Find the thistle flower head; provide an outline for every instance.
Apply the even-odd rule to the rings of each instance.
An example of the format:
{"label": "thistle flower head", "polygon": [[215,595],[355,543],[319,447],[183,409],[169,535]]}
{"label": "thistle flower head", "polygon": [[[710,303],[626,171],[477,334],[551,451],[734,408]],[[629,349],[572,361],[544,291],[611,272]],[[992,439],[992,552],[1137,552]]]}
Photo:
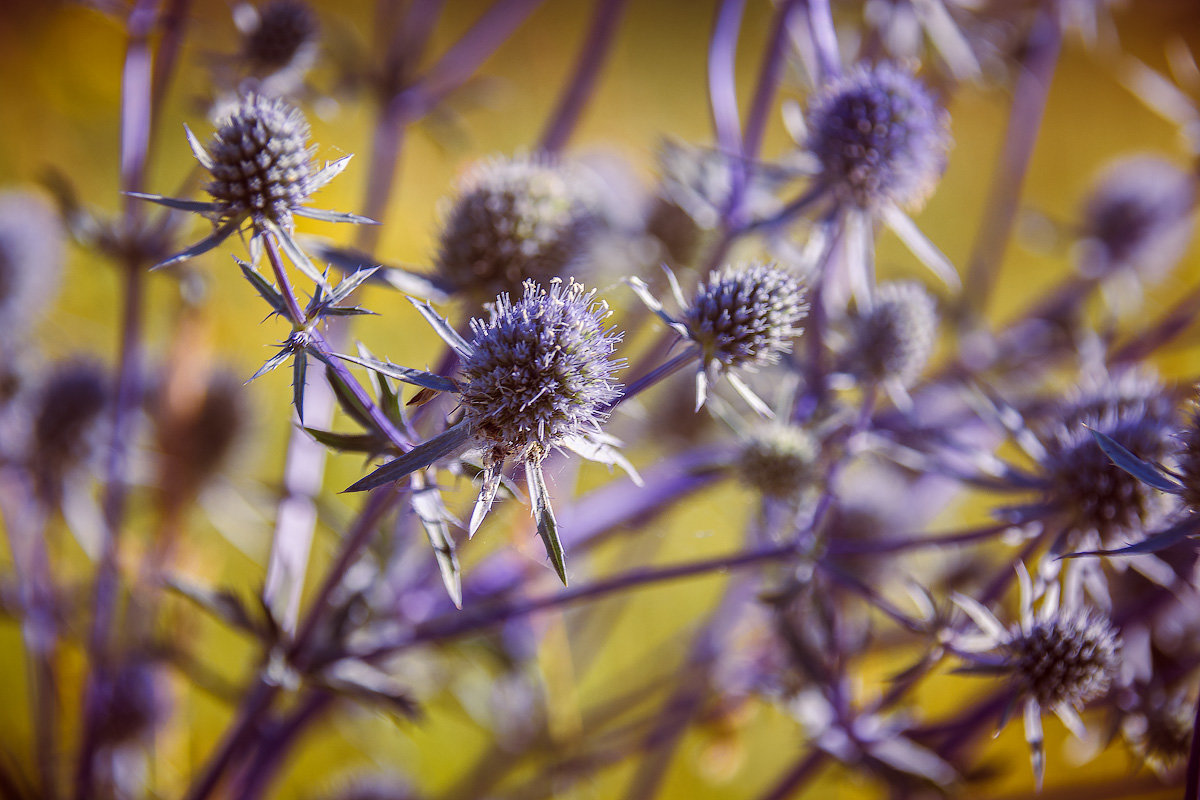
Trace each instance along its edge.
{"label": "thistle flower head", "polygon": [[99,737],[106,745],[115,746],[135,741],[148,735],[164,717],[167,709],[166,700],[153,666],[141,660],[121,664],[99,683],[98,698]]}
{"label": "thistle flower head", "polygon": [[550,447],[597,429],[604,416],[602,407],[620,394],[613,378],[621,362],[612,357],[621,336],[603,325],[610,313],[606,304],[578,284],[553,281],[547,290],[527,280],[523,296],[514,302],[505,293],[491,307],[489,320],[472,319],[471,353],[462,360],[460,400],[468,426],[483,448],[487,462],[495,463],[511,457],[540,461]]}
{"label": "thistle flower head", "polygon": [[[1011,676],[1015,699],[1023,700],[1026,737],[1030,745],[1035,776],[1040,787],[1044,769],[1044,742],[1041,715],[1050,709],[1081,739],[1086,733],[1078,711],[1085,704],[1106,694],[1120,673],[1120,637],[1104,613],[1080,604],[1081,581],[1077,572],[1067,577],[1065,597],[1060,605],[1060,585],[1043,586],[1035,593],[1033,581],[1022,563],[1018,562],[1017,571],[1021,587],[1021,610],[1019,623],[1006,628],[991,612],[974,600],[957,594],[954,599],[960,608],[968,613],[983,634],[961,638],[958,651],[979,663],[985,673],[1005,672]],[[994,651],[993,655],[970,655],[984,651]],[[1034,601],[1041,601],[1035,612]]]}
{"label": "thistle flower head", "polygon": [[1128,372],[1112,377],[1112,384],[1087,390],[1063,407],[1046,440],[1042,468],[1046,481],[1046,496],[1050,504],[1068,514],[1071,533],[1095,532],[1106,546],[1152,527],[1166,511],[1168,498],[1116,465],[1097,444],[1089,429],[1105,434],[1130,451],[1153,463],[1168,457],[1176,421],[1175,407],[1162,384],[1150,375],[1138,372]]}
{"label": "thistle flower head", "polygon": [[1167,694],[1161,690],[1153,691],[1148,687],[1136,687],[1145,691],[1138,691],[1138,707],[1124,718],[1121,730],[1123,736],[1135,755],[1159,775],[1166,775],[1187,761],[1193,734],[1194,702],[1188,699],[1186,692],[1178,691]]}
{"label": "thistle flower head", "polygon": [[0,339],[10,340],[23,333],[32,315],[46,303],[55,289],[61,269],[63,253],[61,224],[52,210],[36,196],[27,192],[6,192],[0,195],[0,315],[5,319]]}
{"label": "thistle flower head", "polygon": [[948,117],[927,88],[908,70],[887,62],[874,65],[859,65],[824,88],[810,103],[808,148],[817,159],[820,171],[818,178],[839,202],[867,211],[888,204],[915,208],[923,203],[943,171],[949,142]]}
{"label": "thistle flower head", "polygon": [[1107,692],[1119,669],[1119,639],[1107,619],[1093,609],[1078,609],[1071,612],[1062,612],[1036,622],[1027,630],[1016,629],[1007,645],[1010,655],[1010,665],[1022,691],[1033,697],[1043,708],[1052,708],[1064,703],[1077,708]]}
{"label": "thistle flower head", "polygon": [[293,0],[274,0],[257,9],[254,20],[245,29],[242,46],[243,56],[256,73],[270,73],[295,65],[311,61],[318,34],[318,24],[315,14],[307,4]]}
{"label": "thistle flower head", "polygon": [[736,462],[737,473],[743,482],[770,498],[779,499],[793,499],[814,483],[814,467],[819,454],[819,444],[810,431],[800,426],[787,424],[764,424],[753,430],[743,443]]}
{"label": "thistle flower head", "polygon": [[684,322],[693,338],[703,349],[705,362],[721,369],[772,364],[791,348],[791,340],[801,332],[799,324],[807,314],[808,306],[802,284],[796,277],[774,266],[763,264],[752,264],[713,272],[707,281],[700,285],[684,315]]}
{"label": "thistle flower head", "polygon": [[247,413],[242,382],[228,373],[219,372],[197,387],[188,387],[183,391],[172,391],[176,386],[168,382],[159,398],[155,412],[157,448],[161,454],[160,485],[170,502],[182,502],[194,496],[218,471],[245,429]]}
{"label": "thistle flower head", "polygon": [[462,178],[441,235],[437,259],[440,276],[456,289],[481,302],[503,293],[517,293],[525,280],[544,282],[561,275],[582,257],[591,232],[597,223],[593,200],[585,178],[576,170],[541,156],[518,156],[511,158],[493,158],[478,163]]}
{"label": "thistle flower head", "polygon": [[1083,234],[1088,247],[1080,268],[1088,275],[1105,275],[1119,269],[1131,269],[1150,278],[1161,278],[1181,257],[1191,237],[1197,198],[1195,177],[1166,160],[1151,156],[1137,156],[1114,163],[1105,171],[1087,199],[1083,214]]}
{"label": "thistle flower head", "polygon": [[245,96],[222,120],[208,148],[213,179],[206,187],[216,203],[222,221],[248,216],[257,227],[268,221],[287,229],[291,229],[293,212],[305,202],[314,190],[313,149],[309,147],[310,128],[302,112],[281,100],[253,94]]}
{"label": "thistle flower head", "polygon": [[82,361],[60,365],[46,380],[39,394],[32,431],[31,457],[44,476],[49,477],[61,474],[64,470],[87,456],[91,445],[89,434],[105,409],[109,394],[109,378],[98,364]]}
{"label": "thistle flower head", "polygon": [[931,356],[936,343],[937,325],[936,305],[932,296],[919,284],[912,282],[886,283],[878,287],[873,306],[855,319],[852,343],[849,352],[852,372],[874,381],[894,380],[906,387],[918,378]]}

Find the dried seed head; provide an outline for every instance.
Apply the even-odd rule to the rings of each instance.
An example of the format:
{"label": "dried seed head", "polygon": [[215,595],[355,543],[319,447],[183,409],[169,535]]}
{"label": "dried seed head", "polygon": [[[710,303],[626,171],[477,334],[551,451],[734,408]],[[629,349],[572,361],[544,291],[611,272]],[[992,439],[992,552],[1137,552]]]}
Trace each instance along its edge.
{"label": "dried seed head", "polygon": [[4,320],[0,340],[12,340],[24,333],[33,315],[43,307],[55,291],[63,260],[63,233],[58,217],[39,197],[27,192],[16,191],[0,194],[0,313]]}
{"label": "dried seed head", "polygon": [[759,427],[747,437],[738,456],[736,467],[741,480],[767,497],[778,499],[795,499],[807,488],[812,486],[815,478],[814,466],[819,453],[819,444],[807,429],[794,425],[768,424]]}
{"label": "dried seed head", "polygon": [[99,365],[88,362],[60,364],[46,380],[38,397],[32,434],[31,457],[43,475],[48,478],[60,475],[66,468],[86,458],[91,449],[90,434],[106,405],[109,395],[109,377]]}
{"label": "dried seed head", "polygon": [[483,447],[486,461],[497,463],[511,457],[539,460],[550,448],[568,438],[596,430],[604,417],[602,407],[619,395],[613,378],[622,361],[611,358],[621,337],[603,325],[610,312],[606,305],[577,283],[552,282],[547,290],[528,280],[522,297],[514,302],[502,294],[490,308],[490,320],[472,319],[472,353],[464,358],[460,380],[460,400],[473,433]]}
{"label": "dried seed head", "polygon": [[869,210],[890,203],[905,207],[921,206],[943,171],[949,142],[949,118],[926,87],[909,71],[892,63],[858,66],[825,87],[811,102],[808,116],[810,133],[807,145],[820,164],[819,180],[832,192],[838,202]]}
{"label": "dried seed head", "polygon": [[583,258],[590,235],[598,223],[587,178],[577,170],[538,156],[518,156],[511,158],[492,158],[478,163],[462,178],[441,235],[437,260],[441,277],[450,285],[481,303],[504,293],[517,293],[525,280],[544,282],[559,276]]}
{"label": "dried seed head", "polygon": [[115,746],[134,742],[147,736],[165,716],[167,709],[166,697],[155,670],[151,664],[139,660],[119,665],[113,674],[107,676],[98,683],[97,702],[98,736],[105,745]]}
{"label": "dried seed head", "polygon": [[1117,376],[1109,386],[1089,392],[1068,405],[1057,415],[1060,420],[1044,439],[1047,453],[1042,466],[1047,479],[1047,501],[1069,515],[1073,532],[1095,531],[1106,546],[1122,544],[1153,526],[1169,508],[1169,497],[1151,488],[1112,463],[1092,437],[1089,428],[1104,433],[1141,458],[1156,463],[1168,456],[1177,421],[1174,405],[1162,384],[1148,375],[1132,372]]}
{"label": "dried seed head", "polygon": [[1119,637],[1106,619],[1092,609],[1056,614],[1052,619],[1035,622],[1028,632],[1016,631],[1007,646],[1010,652],[1010,664],[1023,690],[1033,696],[1044,709],[1063,704],[1077,707],[1105,694],[1119,671]]}
{"label": "dried seed head", "polygon": [[206,188],[220,207],[220,218],[226,220],[248,215],[256,226],[268,221],[291,229],[293,210],[302,205],[312,192],[313,165],[311,160],[313,151],[308,145],[310,128],[302,112],[281,100],[253,94],[244,97],[222,121],[208,149],[213,162],[213,179]]}
{"label": "dried seed head", "polygon": [[1190,701],[1184,692],[1175,692],[1168,696],[1158,696],[1152,700],[1144,696],[1140,697],[1139,709],[1123,719],[1122,734],[1133,752],[1153,770],[1160,775],[1166,775],[1185,763],[1189,755],[1193,729],[1194,702]]}
{"label": "dried seed head", "polygon": [[1083,234],[1090,248],[1086,250],[1081,268],[1087,275],[1104,275],[1119,269],[1132,269],[1151,279],[1160,278],[1179,261],[1192,235],[1196,202],[1196,178],[1166,160],[1151,156],[1137,156],[1117,162],[1106,170],[1088,198],[1083,212]]}
{"label": "dried seed head", "polygon": [[214,375],[193,395],[172,404],[167,397],[161,398],[155,417],[158,447],[163,459],[160,484],[173,502],[187,501],[217,473],[245,428],[247,412],[242,382],[229,373],[220,372]]}
{"label": "dried seed head", "polygon": [[258,9],[257,19],[246,33],[243,40],[243,54],[252,69],[258,74],[271,73],[310,59],[316,44],[319,30],[316,16],[307,4],[293,0],[274,0]]}
{"label": "dried seed head", "polygon": [[803,285],[796,277],[771,265],[751,264],[713,272],[698,288],[691,305],[686,311],[684,320],[694,340],[702,346],[706,363],[715,362],[723,368],[771,364],[791,348],[791,340],[801,332],[799,325],[808,312]]}
{"label": "dried seed head", "polygon": [[937,317],[935,300],[920,284],[909,282],[884,283],[878,288],[874,306],[856,319],[852,345],[849,351],[850,371],[873,381],[896,380],[908,387],[919,377],[931,356],[936,343]]}

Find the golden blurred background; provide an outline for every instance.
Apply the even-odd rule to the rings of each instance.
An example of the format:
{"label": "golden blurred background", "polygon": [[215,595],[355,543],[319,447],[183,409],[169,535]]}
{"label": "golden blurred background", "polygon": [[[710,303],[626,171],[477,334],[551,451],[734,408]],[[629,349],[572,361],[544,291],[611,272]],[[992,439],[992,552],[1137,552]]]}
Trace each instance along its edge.
{"label": "golden blurred background", "polygon": [[[0,189],[35,183],[48,167],[67,175],[86,205],[106,213],[118,212],[118,108],[124,33],[115,17],[81,5],[35,0],[2,0],[0,15]],[[441,113],[417,125],[405,141],[395,194],[382,225],[377,256],[386,263],[423,268],[431,263],[445,196],[466,166],[479,156],[532,149],[571,69],[591,12],[590,2],[547,0],[484,65],[479,80]],[[712,0],[632,0],[622,20],[614,49],[568,153],[623,161],[646,188],[653,184],[656,146],[664,135],[704,145],[712,140],[706,85],[706,55],[716,7]],[[428,797],[470,797],[468,777],[477,766],[506,758],[495,737],[472,713],[493,669],[464,661],[418,724],[346,705],[303,739],[271,796],[308,798],[334,791],[356,773],[399,771]],[[1189,157],[1176,130],[1121,86],[1118,63],[1097,56],[1075,36],[1068,37],[1025,188],[1023,206],[1065,225],[1077,219],[1082,200],[1100,166],[1130,151],[1151,151],[1184,163]],[[570,644],[585,633],[570,615],[550,618],[538,662],[554,715],[550,728],[565,743],[580,735],[578,711],[657,671],[667,680],[686,652],[689,631],[713,605],[724,575],[650,588],[597,604],[610,627],[603,646],[578,651]],[[282,369],[248,386],[254,421],[222,486],[216,517],[193,513],[176,563],[188,576],[207,585],[257,587],[263,579],[271,528],[269,496],[277,484],[291,421],[289,377]],[[774,708],[756,705],[691,729],[671,762],[662,797],[751,798],[771,785],[802,749],[803,731]],[[918,220],[924,231],[960,266],[970,252],[1007,118],[1008,90],[963,86],[950,104],[954,141],[946,175]],[[181,127],[187,122],[202,140],[209,134],[210,67],[237,49],[230,3],[198,0],[191,4],[185,46],[153,146],[146,190],[171,195],[195,167]],[[189,267],[188,297],[201,297],[196,351],[248,378],[286,332],[277,322],[262,323],[263,305],[229,263],[233,240]],[[37,341],[48,360],[84,351],[110,364],[115,359],[121,292],[116,268],[74,247],[58,301],[39,323]],[[644,531],[644,539],[599,552],[591,571],[602,575],[638,559],[667,562],[730,552],[753,501],[741,487],[723,485]],[[159,734],[150,763],[154,797],[176,797],[219,738],[232,712],[226,703],[180,680],[171,686],[177,722]],[[369,102],[336,99],[305,103],[321,159],[356,154],[346,173],[318,196],[318,207],[359,211],[369,170],[375,109]],[[1081,765],[1057,722],[1048,722],[1050,767],[1045,798],[1128,796],[1173,797],[1146,772],[1136,773],[1121,747]],[[1156,69],[1165,68],[1164,44],[1179,36],[1200,54],[1200,4],[1187,0],[1133,0],[1112,13],[1125,49]],[[400,294],[368,288],[363,303],[382,316],[356,320],[354,334],[394,363],[425,367],[439,350],[436,338]],[[374,3],[366,0],[314,0],[322,25],[325,57],[309,79],[317,87],[333,86],[338,62],[364,61],[375,51]],[[1009,247],[992,312],[1002,320],[1029,303],[1071,267],[1065,244]],[[16,761],[30,758],[25,675],[19,625],[4,619],[0,631],[0,745]],[[309,584],[320,575],[358,501],[335,493],[363,473],[360,458],[331,456]],[[255,646],[192,612],[186,626],[207,666],[222,680],[239,683],[254,666]],[[1007,764],[989,787],[989,797],[1022,797],[1033,788],[1020,726],[1011,725],[980,755],[981,762]],[[146,321],[149,359],[161,362],[181,318],[180,281],[160,274],[151,279]],[[738,86],[743,103],[753,84],[772,9],[766,0],[749,2],[738,52]],[[482,554],[528,536],[525,510],[511,503],[488,530],[461,549],[466,579]],[[564,798],[620,797],[637,764],[627,759],[553,795]],[[436,29],[426,60],[436,57],[490,4],[481,0],[453,0]],[[833,767],[805,795],[831,799],[887,796],[878,785]],[[971,679],[946,676],[922,694],[923,709],[935,714],[980,691]],[[1194,244],[1182,267],[1150,294],[1147,309],[1163,304],[1200,280],[1200,247]],[[879,261],[883,275],[921,275],[921,268],[896,241],[884,236]],[[1199,349],[1194,343],[1167,350],[1161,361],[1167,372],[1195,374]],[[873,696],[901,663],[878,663],[858,677],[862,696]],[[791,146],[778,114],[772,115],[764,151],[771,158]],[[82,555],[63,537],[55,542],[76,580],[87,575]],[[302,220],[300,229],[350,243],[353,229]],[[77,691],[83,655],[68,652],[67,685]],[[620,286],[602,287],[620,315],[631,299]],[[790,75],[780,96],[802,99],[798,82]],[[514,773],[531,776],[545,752]],[[584,481],[605,480],[601,469]]]}

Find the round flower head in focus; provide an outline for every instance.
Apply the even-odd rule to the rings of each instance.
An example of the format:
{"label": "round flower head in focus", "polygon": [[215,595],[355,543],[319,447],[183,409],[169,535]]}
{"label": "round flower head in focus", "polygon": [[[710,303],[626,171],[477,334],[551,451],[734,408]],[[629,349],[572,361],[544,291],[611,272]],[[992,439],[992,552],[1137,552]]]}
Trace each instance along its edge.
{"label": "round flower head in focus", "polygon": [[1080,268],[1087,275],[1106,275],[1121,269],[1129,269],[1151,280],[1162,278],[1181,258],[1192,236],[1196,203],[1196,178],[1167,160],[1152,156],[1137,156],[1116,162],[1105,171],[1089,196],[1083,212],[1083,234],[1085,239]]}
{"label": "round flower head in focus", "polygon": [[808,305],[803,284],[797,277],[772,265],[754,263],[711,272],[708,280],[699,285],[691,302],[687,304],[672,274],[671,284],[677,300],[685,309],[680,319],[671,318],[643,281],[634,277],[628,281],[641,300],[674,330],[698,346],[701,363],[697,378],[697,410],[704,404],[710,382],[724,375],[752,407],[765,417],[772,417],[772,411],[731,370],[741,367],[751,368],[774,363],[791,348],[791,340],[802,332],[800,323],[808,313]]}
{"label": "round flower head in focus", "polygon": [[591,460],[623,467],[637,483],[641,479],[614,446],[620,444],[599,429],[620,392],[613,378],[625,361],[613,358],[620,335],[604,324],[610,313],[606,304],[578,284],[555,279],[545,289],[532,281],[525,282],[523,295],[515,301],[504,293],[491,305],[489,319],[471,319],[472,340],[465,340],[426,303],[417,306],[462,361],[458,379],[357,359],[349,359],[432,390],[455,392],[463,412],[462,421],[382,466],[347,489],[361,492],[396,481],[445,458],[476,448],[482,455],[482,486],[467,530],[473,535],[489,511],[501,482],[506,461],[515,457],[523,462],[537,528],[559,578],[566,584],[565,560],[541,465],[551,447],[567,448]]}
{"label": "round flower head in focus", "polygon": [[703,348],[705,361],[717,364],[720,369],[771,364],[791,348],[791,340],[803,330],[799,325],[807,314],[808,307],[802,284],[797,278],[772,265],[752,264],[713,272],[707,281],[700,285],[683,317],[693,339]]}
{"label": "round flower head in focus", "polygon": [[213,179],[206,188],[219,206],[220,219],[227,220],[248,216],[255,222],[269,221],[285,228],[292,227],[292,212],[306,201],[313,190],[312,181],[315,172],[312,161],[313,149],[309,147],[310,128],[302,112],[283,101],[258,95],[248,95],[222,121],[208,149],[212,162],[211,170]]}
{"label": "round flower head in focus", "polygon": [[794,499],[813,483],[815,477],[813,469],[819,453],[819,444],[808,430],[797,425],[767,424],[759,427],[748,436],[737,457],[736,468],[741,480],[767,497],[778,499]]}
{"label": "round flower head in focus", "polygon": [[849,369],[855,375],[872,382],[884,383],[901,391],[910,386],[919,377],[932,355],[936,342],[938,320],[935,300],[921,285],[913,282],[886,283],[878,287],[873,306],[853,321],[852,339],[848,353]]}
{"label": "round flower head in focus", "polygon": [[[1081,739],[1087,734],[1078,713],[1082,706],[1106,694],[1120,673],[1120,636],[1100,610],[1082,606],[1079,601],[1080,582],[1069,580],[1061,607],[1058,584],[1035,594],[1032,579],[1022,563],[1018,562],[1017,569],[1021,585],[1021,609],[1019,623],[1007,628],[988,610],[971,598],[956,594],[955,603],[970,616],[982,633],[962,636],[956,643],[956,650],[977,663],[984,674],[1004,672],[1011,676],[1014,698],[1025,704],[1024,721],[1038,787],[1044,774],[1044,744],[1041,715],[1050,709]],[[1040,605],[1035,612],[1034,601],[1040,597]]]}
{"label": "round flower head in focus", "polygon": [[948,117],[927,88],[908,70],[887,62],[874,65],[859,65],[823,88],[810,104],[808,116],[809,134],[807,145],[819,164],[818,181],[841,202],[867,211],[888,204],[911,208],[922,206],[944,169],[949,141]]}
{"label": "round flower head in focus", "polygon": [[0,314],[4,319],[0,341],[11,341],[23,335],[33,315],[44,306],[56,289],[63,261],[62,230],[57,215],[36,196],[25,192],[7,192],[0,195]]}
{"label": "round flower head in focus", "polygon": [[312,9],[304,3],[293,0],[274,0],[255,10],[247,22],[243,36],[243,55],[253,71],[260,74],[271,73],[290,67],[296,67],[302,70],[310,66],[315,56],[318,33],[318,22]]}
{"label": "round flower head in focus", "polygon": [[546,290],[529,281],[521,298],[513,302],[504,294],[491,306],[490,320],[472,319],[471,353],[462,361],[460,401],[466,413],[465,420],[482,447],[488,466],[510,457],[540,460],[552,446],[596,430],[606,414],[601,409],[620,394],[613,380],[620,363],[612,358],[620,336],[603,326],[611,311],[578,284],[555,282]]}
{"label": "round flower head in focus", "polygon": [[461,179],[441,235],[437,260],[440,275],[447,284],[481,303],[504,293],[519,293],[525,280],[547,281],[558,276],[582,258],[590,235],[597,223],[586,176],[575,169],[539,156],[518,156],[511,158],[491,158],[478,163]]}

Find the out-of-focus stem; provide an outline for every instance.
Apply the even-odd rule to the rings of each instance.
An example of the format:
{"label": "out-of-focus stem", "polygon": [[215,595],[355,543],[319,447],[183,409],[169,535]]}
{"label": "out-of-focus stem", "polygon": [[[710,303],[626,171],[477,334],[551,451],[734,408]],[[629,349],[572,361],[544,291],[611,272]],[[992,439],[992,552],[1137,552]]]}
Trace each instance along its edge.
{"label": "out-of-focus stem", "polygon": [[785,61],[785,51],[788,40],[789,20],[799,7],[800,0],[784,0],[776,10],[767,46],[763,54],[759,75],[744,128],[742,159],[743,169],[750,169],[753,161],[760,153],[775,95]]}
{"label": "out-of-focus stem", "polygon": [[211,795],[232,763],[248,754],[248,746],[258,731],[263,717],[280,689],[259,676],[245,696],[237,717],[203,771],[191,786],[183,800],[204,800]]}
{"label": "out-of-focus stem", "polygon": [[630,383],[617,398],[608,403],[601,409],[601,413],[607,413],[623,402],[650,388],[699,358],[700,354],[700,348],[692,347]]}
{"label": "out-of-focus stem", "polygon": [[806,0],[808,12],[808,24],[821,72],[816,78],[819,84],[824,84],[841,73],[840,56],[837,37],[832,18],[829,0]]}
{"label": "out-of-focus stem", "polygon": [[239,800],[256,800],[264,794],[296,741],[305,730],[334,706],[334,695],[321,691],[314,691],[301,701],[288,717],[277,724],[271,736],[258,750],[252,763],[246,768],[238,794]]}
{"label": "out-of-focus stem", "polygon": [[[85,684],[83,729],[76,772],[75,797],[80,800],[90,796],[97,739],[98,684],[108,672],[108,647],[119,582],[118,548],[127,492],[128,449],[133,435],[133,422],[141,391],[140,378],[144,268],[141,258],[132,251],[122,265],[125,273],[121,336],[117,383],[110,442],[105,467],[106,480],[102,505],[103,525],[101,551],[94,587],[92,624],[88,638],[89,671]],[[151,67],[150,38],[160,5],[154,0],[141,0],[127,19],[128,42],[122,76],[120,147],[121,188],[125,193],[142,189],[151,125]],[[131,237],[140,223],[141,207],[134,198],[126,196],[124,204],[124,229]]]}
{"label": "out-of-focus stem", "polygon": [[613,43],[620,19],[629,0],[596,0],[593,16],[571,80],[563,92],[554,113],[548,121],[540,143],[541,150],[548,153],[556,153],[562,149],[576,128],[588,100],[593,94],[598,77]]}
{"label": "out-of-focus stem", "polygon": [[399,639],[359,655],[363,658],[372,659],[425,643],[445,641],[473,633],[514,618],[605,596],[617,592],[716,572],[747,568],[787,557],[792,551],[790,546],[775,546],[769,548],[669,566],[633,569],[609,579],[539,597],[520,599],[475,613],[463,612],[433,620]]}
{"label": "out-of-focus stem", "polygon": [[[380,219],[390,200],[405,128],[421,119],[448,95],[461,86],[528,17],[544,0],[497,0],[463,36],[421,77],[386,100],[375,134],[373,161],[364,204],[364,213],[372,219]],[[360,233],[360,246],[371,251],[377,241],[378,229],[369,228]]]}
{"label": "out-of-focus stem", "polygon": [[1061,46],[1061,34],[1057,9],[1046,7],[1031,31],[1021,71],[1016,84],[1002,152],[993,177],[980,229],[966,270],[961,323],[968,323],[972,316],[982,314],[988,300],[996,273],[1003,260],[1016,217],[1021,191],[1041,125]]}
{"label": "out-of-focus stem", "polygon": [[784,800],[798,796],[797,792],[802,786],[815,777],[827,758],[827,754],[823,750],[813,749],[795,763],[768,792],[763,795],[759,800]]}

